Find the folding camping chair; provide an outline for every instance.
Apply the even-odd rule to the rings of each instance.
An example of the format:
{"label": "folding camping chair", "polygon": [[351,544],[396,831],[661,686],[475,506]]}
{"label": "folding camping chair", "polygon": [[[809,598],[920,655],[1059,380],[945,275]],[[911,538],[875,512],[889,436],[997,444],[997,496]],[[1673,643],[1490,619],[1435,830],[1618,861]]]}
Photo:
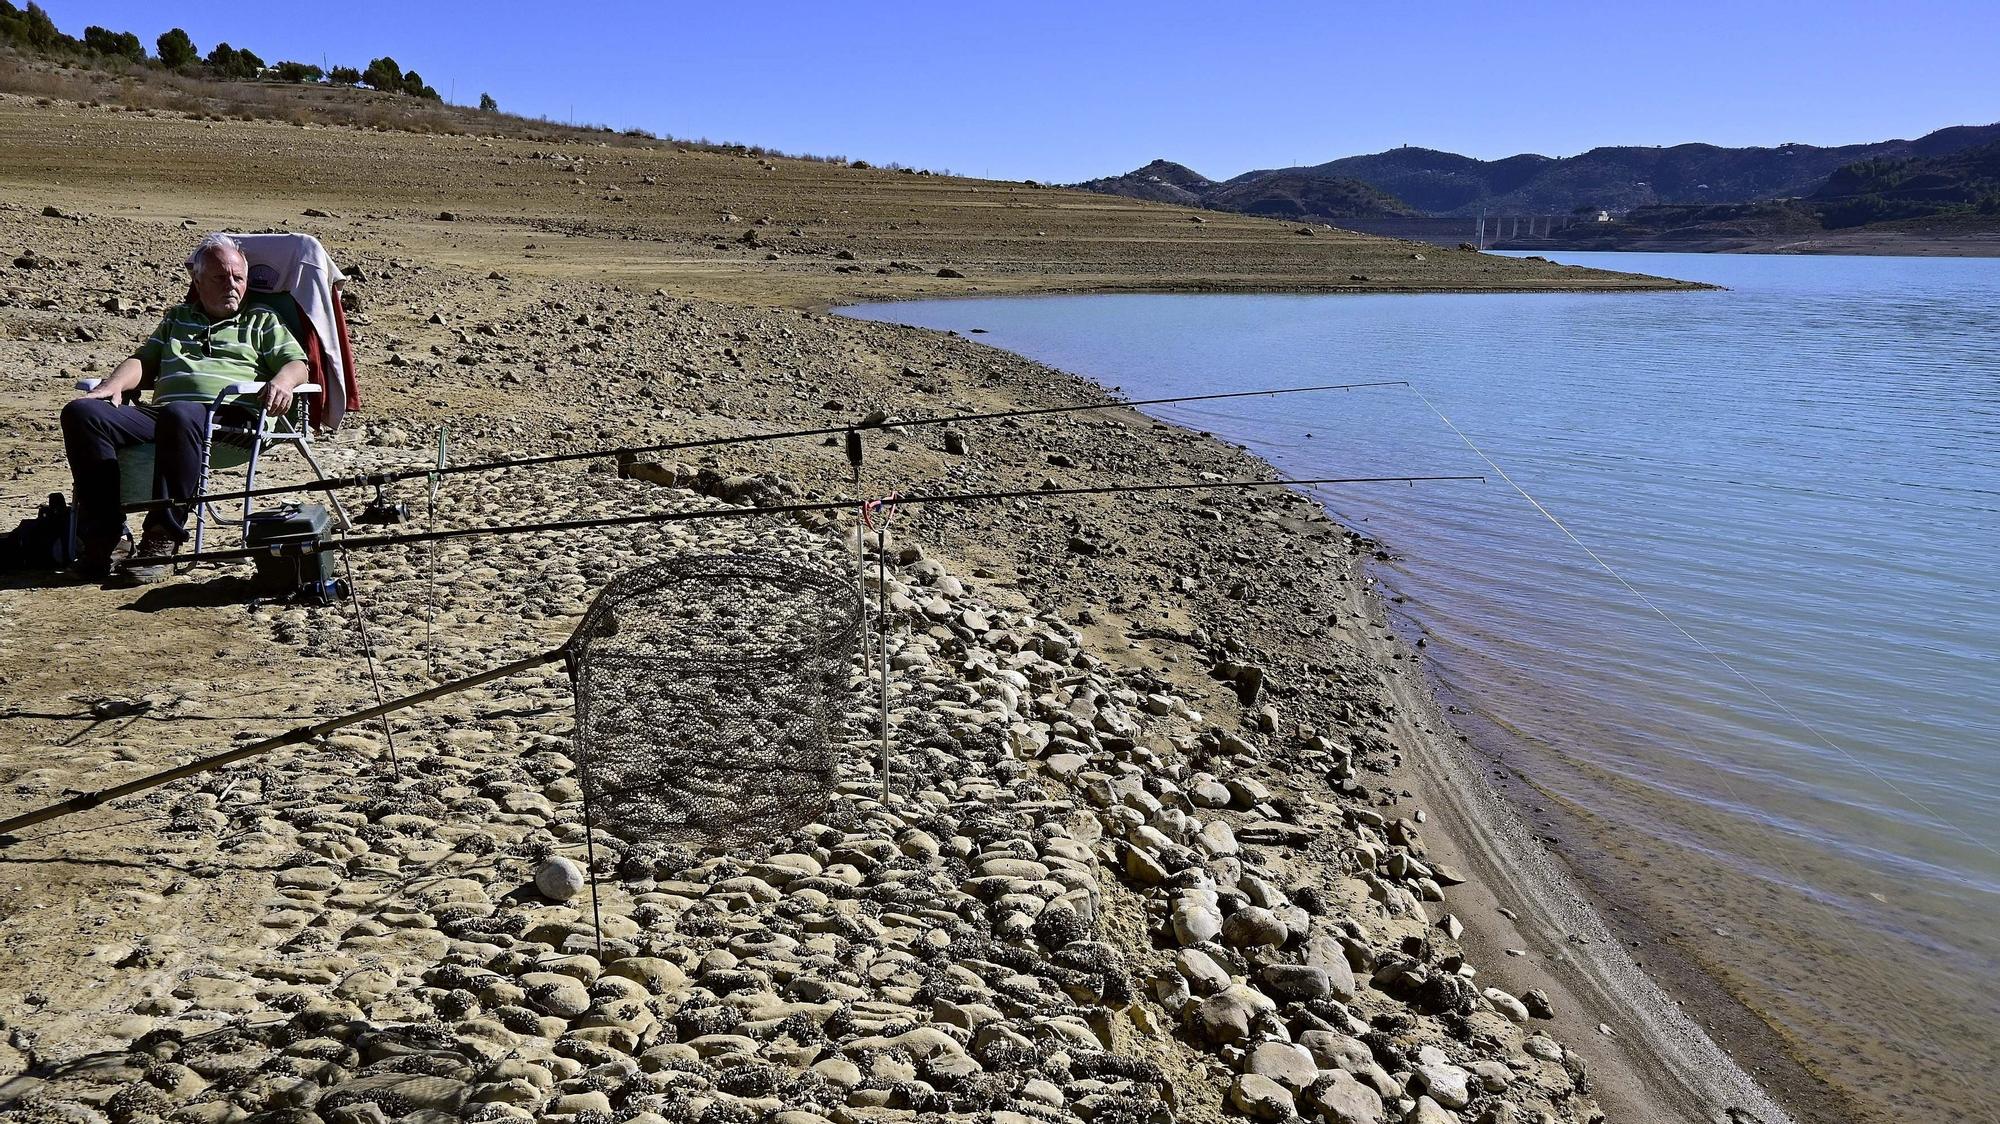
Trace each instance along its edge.
{"label": "folding camping chair", "polygon": [[[245,491],[255,490],[259,462],[266,451],[279,446],[295,446],[321,481],[327,478],[312,450],[311,433],[335,428],[348,410],[359,406],[350,341],[339,291],[345,280],[315,237],[297,233],[232,235],[243,249],[250,279],[244,307],[261,305],[275,312],[306,353],[310,380],[296,389],[294,406],[284,415],[270,415],[257,397],[262,384],[242,381],[223,390],[210,405],[198,494],[208,494],[214,473],[240,468],[246,469]],[[121,502],[128,505],[152,500],[155,446],[143,443],[120,451]],[[200,553],[208,520],[223,521],[220,511],[207,501],[196,506],[192,551]],[[343,532],[352,524],[337,497],[328,489],[326,494]],[[255,501],[244,499],[240,531],[246,536]],[[91,390],[102,380],[86,379],[76,384],[79,390]],[[224,411],[231,406],[246,407],[252,415],[241,421],[241,411]],[[75,550],[73,513],[71,555]]]}
{"label": "folding camping chair", "polygon": [[[295,388],[295,404],[284,414],[269,414],[258,397],[262,383],[247,381],[229,385],[210,402],[203,443],[203,465],[196,492],[208,494],[215,473],[246,468],[245,491],[255,490],[258,463],[265,450],[282,445],[296,446],[320,480],[328,478],[312,451],[307,419],[309,397],[323,393],[320,385],[311,382]],[[148,443],[120,450],[120,502],[128,506],[153,500],[155,446]],[[214,503],[205,501],[195,506],[192,551],[201,552],[207,521],[224,522]],[[343,531],[351,529],[351,523],[337,497],[330,490],[326,493]],[[239,531],[246,536],[255,501],[245,497]],[[232,406],[252,411],[247,420],[230,419],[223,411]],[[101,379],[81,379],[75,386],[84,392],[95,388]]]}

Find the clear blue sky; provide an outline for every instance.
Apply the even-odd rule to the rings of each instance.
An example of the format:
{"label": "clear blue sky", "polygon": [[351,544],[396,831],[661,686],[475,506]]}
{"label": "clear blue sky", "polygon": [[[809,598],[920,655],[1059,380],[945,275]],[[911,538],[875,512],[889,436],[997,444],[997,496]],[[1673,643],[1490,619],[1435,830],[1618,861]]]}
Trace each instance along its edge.
{"label": "clear blue sky", "polygon": [[219,40],[277,59],[356,65],[384,53],[462,103],[489,91],[508,111],[980,175],[1065,182],[1128,170],[1158,156],[1177,160],[1213,178],[1414,144],[1491,158],[1527,151],[1564,156],[1604,144],[1832,144],[1917,136],[1940,126],[2000,121],[2000,2],[1737,2],[1481,4],[1453,3],[1071,3],[1017,2],[550,3],[342,0],[139,3],[128,0],[44,0],[59,27],[75,36],[89,23],[137,33],[148,46],[168,26],[184,26],[204,53]]}

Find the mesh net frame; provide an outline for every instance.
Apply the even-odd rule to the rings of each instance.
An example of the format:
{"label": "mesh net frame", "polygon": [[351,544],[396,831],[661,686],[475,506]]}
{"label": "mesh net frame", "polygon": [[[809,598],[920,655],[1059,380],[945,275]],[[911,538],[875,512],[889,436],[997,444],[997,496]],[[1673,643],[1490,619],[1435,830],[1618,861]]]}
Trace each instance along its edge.
{"label": "mesh net frame", "polygon": [[619,575],[598,594],[569,645],[576,706],[575,757],[593,824],[635,844],[738,844],[803,826],[825,814],[838,776],[837,728],[850,708],[864,602],[853,582],[830,570],[766,553],[677,556]]}

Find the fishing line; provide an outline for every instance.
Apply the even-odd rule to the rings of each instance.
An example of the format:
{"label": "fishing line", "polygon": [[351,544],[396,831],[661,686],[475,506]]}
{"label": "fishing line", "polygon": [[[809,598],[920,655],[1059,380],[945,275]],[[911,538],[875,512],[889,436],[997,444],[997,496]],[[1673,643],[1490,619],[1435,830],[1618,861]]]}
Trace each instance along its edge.
{"label": "fishing line", "polygon": [[[808,513],[838,512],[853,509],[862,501],[843,499],[756,507],[724,507],[512,525],[464,527],[432,531],[372,536],[351,536],[319,542],[310,540],[181,556],[182,564],[276,557],[304,557],[326,549],[361,550],[493,535],[529,534],[629,526]],[[1247,479],[934,494],[904,494],[898,501],[903,504],[961,504],[1013,500],[1039,500],[1078,496],[1187,491],[1227,488],[1261,488],[1350,484],[1485,481],[1482,475],[1425,475],[1380,477]]]}
{"label": "fishing line", "polygon": [[[1942,816],[1837,745],[1716,651],[1686,630],[1675,619],[1622,576],[1521,485],[1413,384],[1410,390],[1475,454],[1491,467],[1497,475],[1628,592],[1680,634],[1831,750],[1876,778],[1888,788],[1954,832],[1989,852],[1994,850],[1947,818]],[[1775,871],[1745,870],[1749,876],[1782,885],[1779,876],[1790,880],[1791,888],[1808,909],[1817,909],[1836,932],[1851,917],[1846,907],[1836,910],[1837,885],[1820,888],[1805,876],[1803,866],[1790,861],[1782,850],[1770,849],[1755,858],[1770,865]],[[1753,808],[1757,805],[1743,798],[1728,778],[1726,769],[1710,770],[1731,801],[1740,807]],[[1746,923],[1769,934],[1777,925],[1745,914]],[[1851,939],[1841,942],[1859,949],[1859,944]],[[1784,946],[1783,937],[1771,937]]]}
{"label": "fishing line", "polygon": [[[426,583],[425,648],[427,674],[435,680],[437,674],[434,641],[434,627],[437,599],[437,548],[435,542],[427,545]],[[440,483],[439,474],[446,466],[447,432],[445,425],[439,424],[436,452],[436,472],[429,473],[426,524],[427,530],[436,530],[437,504]]]}
{"label": "fishing line", "polygon": [[1369,382],[1255,390],[1078,405],[1022,408],[937,417],[856,422],[845,425],[624,447],[603,447],[530,457],[435,468],[427,467],[372,473],[236,492],[202,495],[180,500],[150,500],[121,506],[124,513],[144,512],[174,504],[232,501],[299,492],[354,487],[376,487],[435,474],[440,476],[518,468],[591,459],[738,445],[806,437],[839,435],[871,429],[896,429],[1180,403],[1408,385],[1406,380],[1381,380]]}
{"label": "fishing line", "polygon": [[[342,553],[341,562],[348,591],[348,600],[354,609],[368,671],[378,706],[382,705],[385,701],[377,669],[374,649],[366,615],[348,555]],[[382,725],[393,770],[400,778],[400,763],[391,722],[385,712]]]}
{"label": "fishing line", "polygon": [[1588,546],[1545,506],[1518,483],[1490,456],[1475,443],[1414,384],[1408,387],[1465,445],[1493,469],[1495,473],[1620,585],[1689,642],[1694,644],[1758,695],[1839,756],[1876,779],[1886,788],[1974,845],[1993,854],[2000,855],[2000,851],[1969,833],[1955,822],[1904,790],[1873,767],[1837,745],[1817,728],[1739,669],[1715,649],[1692,634],[1655,602],[1628,581],[1602,557]]}

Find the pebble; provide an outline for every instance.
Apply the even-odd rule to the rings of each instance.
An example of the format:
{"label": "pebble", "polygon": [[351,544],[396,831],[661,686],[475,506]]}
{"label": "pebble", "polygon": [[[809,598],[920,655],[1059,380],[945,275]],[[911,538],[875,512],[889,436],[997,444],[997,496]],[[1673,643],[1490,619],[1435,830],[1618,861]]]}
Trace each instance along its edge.
{"label": "pebble", "polygon": [[1240,1112],[1256,1120],[1279,1121],[1292,1117],[1294,1113],[1294,1097],[1292,1091],[1271,1078],[1252,1073],[1238,1075],[1230,1089],[1230,1103]]}
{"label": "pebble", "polygon": [[588,883],[585,873],[576,863],[565,857],[555,856],[544,861],[536,870],[534,879],[537,889],[550,900],[560,902],[566,901],[580,893]]}
{"label": "pebble", "polygon": [[1405,1118],[1406,1124],[1458,1124],[1458,1117],[1453,1112],[1448,1111],[1430,1096],[1419,1096],[1411,1111]]}
{"label": "pebble", "polygon": [[1232,985],[1201,1001],[1196,1009],[1195,1022],[1205,1037],[1216,1043],[1240,1043],[1249,1037],[1253,1020],[1260,1014],[1276,1010],[1276,1004],[1257,990],[1241,984]]}
{"label": "pebble", "polygon": [[589,993],[584,984],[573,976],[555,972],[530,972],[519,978],[528,1004],[542,1013],[559,1018],[575,1018],[587,1012],[591,1006]]}
{"label": "pebble", "polygon": [[1294,1043],[1274,1042],[1261,1042],[1251,1049],[1245,1064],[1245,1072],[1270,1078],[1294,1091],[1301,1091],[1312,1085],[1319,1075],[1317,1066],[1310,1052]]}
{"label": "pebble", "polygon": [[1530,1017],[1530,1012],[1522,1000],[1499,988],[1487,988],[1481,994],[1491,1006],[1512,1021],[1518,1023],[1525,1023]]}
{"label": "pebble", "polygon": [[1286,943],[1290,936],[1289,928],[1272,911],[1254,906],[1236,911],[1225,921],[1221,935],[1225,944],[1237,948],[1262,948],[1277,947]]}
{"label": "pebble", "polygon": [[1550,999],[1545,990],[1534,988],[1523,992],[1520,998],[1530,1017],[1541,1019],[1553,1019],[1556,1015]]}
{"label": "pebble", "polygon": [[1172,919],[1172,926],[1176,939],[1183,945],[1197,944],[1220,936],[1223,930],[1223,922],[1219,909],[1205,903],[1184,900],[1175,910]]}
{"label": "pebble", "polygon": [[1264,968],[1263,978],[1271,994],[1281,999],[1303,1001],[1322,1000],[1333,998],[1333,990],[1327,972],[1323,969],[1307,965],[1275,964]]}
{"label": "pebble", "polygon": [[1192,993],[1199,996],[1207,996],[1217,993],[1230,985],[1231,979],[1229,972],[1205,951],[1197,948],[1185,948],[1178,951],[1175,956],[1176,967],[1185,978]]}
{"label": "pebble", "polygon": [[1305,1098],[1308,1104],[1333,1124],[1382,1124],[1384,1117],[1384,1104],[1381,1096],[1344,1071],[1333,1070],[1311,1088]]}

